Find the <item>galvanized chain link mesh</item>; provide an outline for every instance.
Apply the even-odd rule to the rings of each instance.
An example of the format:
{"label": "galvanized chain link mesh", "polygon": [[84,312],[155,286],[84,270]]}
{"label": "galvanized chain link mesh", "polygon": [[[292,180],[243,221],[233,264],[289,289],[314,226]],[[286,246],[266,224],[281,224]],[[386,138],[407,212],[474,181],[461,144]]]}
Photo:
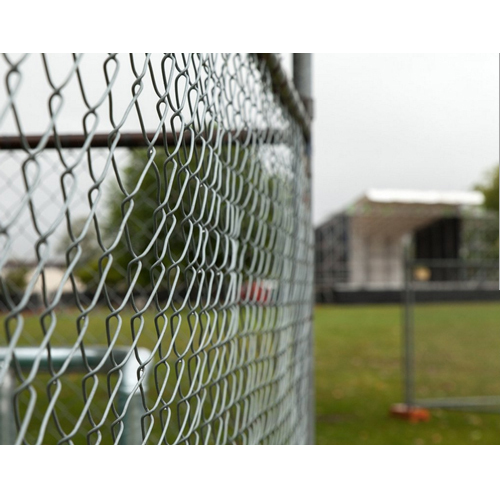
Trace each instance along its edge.
{"label": "galvanized chain link mesh", "polygon": [[0,312],[2,327],[0,342],[0,437],[4,444],[292,444],[311,442],[311,376],[312,364],[311,337],[313,240],[305,132],[273,89],[271,70],[263,59],[251,54],[41,55],[5,55],[0,65],[3,84],[0,89]]}

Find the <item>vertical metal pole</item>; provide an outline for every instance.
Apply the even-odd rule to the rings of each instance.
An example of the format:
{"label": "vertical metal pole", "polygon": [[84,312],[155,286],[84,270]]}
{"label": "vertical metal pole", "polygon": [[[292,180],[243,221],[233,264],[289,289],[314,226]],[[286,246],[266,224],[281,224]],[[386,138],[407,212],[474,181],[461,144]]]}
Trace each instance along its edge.
{"label": "vertical metal pole", "polygon": [[135,388],[137,381],[135,359],[130,358],[123,369],[123,379],[119,389],[118,398],[119,413],[124,413],[123,422],[123,434],[120,440],[119,444],[124,445],[138,445],[142,444],[141,418],[143,410],[141,396],[138,388]]}
{"label": "vertical metal pole", "polygon": [[[141,422],[141,418],[144,412],[141,393],[138,384],[138,371],[141,366],[138,362],[135,356],[130,356],[122,370],[123,375],[123,379],[119,389],[118,400],[119,412],[124,414],[123,422],[124,428],[119,444],[124,445],[141,445],[143,440]],[[151,362],[145,369],[142,385],[144,391],[147,392],[148,386],[148,378],[151,368]],[[141,359],[149,359],[151,352],[144,348],[139,348],[138,353]]]}
{"label": "vertical metal pole", "polygon": [[[313,102],[312,79],[312,54],[308,53],[293,53],[293,77],[294,85],[300,96],[304,104],[305,108],[311,119],[313,118]],[[311,327],[310,344],[309,348],[311,364],[310,373],[309,419],[308,438],[308,444],[315,444],[315,398],[314,375],[314,349],[313,326],[313,319],[311,316]],[[311,184],[312,170],[312,130],[311,135],[306,144],[306,171],[309,178],[309,209],[312,211],[311,203],[312,199],[311,192],[312,188]],[[314,305],[314,286],[313,284],[312,297],[310,299]]]}
{"label": "vertical metal pole", "polygon": [[294,84],[298,92],[311,119],[313,118],[313,101],[312,78],[312,54],[308,53],[293,53],[293,78]]}
{"label": "vertical metal pole", "polygon": [[13,407],[13,392],[15,383],[13,371],[8,369],[0,383],[0,445],[11,445],[15,444],[16,432]]}
{"label": "vertical metal pole", "polygon": [[405,404],[409,407],[415,406],[415,386],[414,331],[414,318],[413,316],[415,299],[412,284],[412,272],[413,268],[411,260],[411,240],[408,238],[404,243],[404,278],[405,282],[404,301],[403,343],[404,397]]}

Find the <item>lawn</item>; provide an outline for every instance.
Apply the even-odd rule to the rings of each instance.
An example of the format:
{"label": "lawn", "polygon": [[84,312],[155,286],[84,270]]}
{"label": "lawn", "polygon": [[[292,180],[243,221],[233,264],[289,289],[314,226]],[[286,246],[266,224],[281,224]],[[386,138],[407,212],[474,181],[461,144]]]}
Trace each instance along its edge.
{"label": "lawn", "polygon": [[[433,410],[430,421],[414,424],[389,416],[390,406],[402,400],[401,357],[401,307],[396,305],[350,306],[316,306],[314,314],[316,407],[316,444],[500,444],[500,414]],[[415,311],[417,397],[500,395],[500,308],[498,303],[422,304]],[[174,370],[179,356],[189,358],[186,341],[190,330],[195,333],[193,346],[196,350],[206,344],[208,331],[217,336],[226,331],[229,316],[222,322],[200,315],[201,324],[184,315],[167,323],[160,317],[155,326],[153,314],[145,314],[142,325],[139,318],[134,323],[134,336],[141,335],[140,345],[152,349],[158,341],[156,333],[159,329],[165,331],[163,355]],[[103,310],[97,310],[86,326],[85,343],[103,345],[116,335],[116,345],[130,345],[132,329],[122,327]],[[67,374],[64,379],[59,404],[59,425],[67,433],[73,428],[75,417],[83,411],[83,401],[73,395],[81,393],[81,374]],[[75,311],[68,310],[58,314],[56,323],[47,322],[45,330],[54,328],[51,345],[70,345],[76,340]],[[44,335],[37,315],[26,318],[19,345],[39,345]],[[95,405],[94,414],[98,422],[107,400],[106,378],[104,374],[99,376],[99,385],[95,400],[103,403]],[[41,416],[46,410],[43,396],[50,376],[45,374],[35,381],[39,397],[36,405]],[[164,397],[175,399],[175,380],[182,380],[182,391],[188,391],[187,374],[176,376],[173,370],[169,379],[172,383],[165,389]],[[114,416],[110,415],[103,424],[102,443],[113,442],[109,429]],[[94,426],[85,421],[82,425],[82,431],[74,440],[75,444],[86,443],[85,434]],[[28,430],[29,442],[35,442],[40,422],[37,416]],[[60,436],[50,423],[44,443],[56,443]],[[175,415],[171,417],[169,442],[173,441],[178,432]],[[155,427],[150,442],[157,442],[159,430]],[[26,393],[19,403],[24,408],[28,401]],[[124,322],[130,325],[130,312],[124,315]],[[186,370],[195,368],[194,364],[186,362]],[[159,372],[160,380],[166,375]]]}
{"label": "lawn", "polygon": [[[500,444],[500,414],[443,410],[432,410],[430,421],[413,424],[389,416],[390,405],[402,401],[401,360],[401,307],[396,305],[351,306],[316,306],[314,316],[316,372],[316,444]],[[415,326],[417,365],[417,395],[421,397],[491,395],[500,395],[500,336],[498,328],[500,321],[500,308],[499,303],[421,304],[415,311]]]}

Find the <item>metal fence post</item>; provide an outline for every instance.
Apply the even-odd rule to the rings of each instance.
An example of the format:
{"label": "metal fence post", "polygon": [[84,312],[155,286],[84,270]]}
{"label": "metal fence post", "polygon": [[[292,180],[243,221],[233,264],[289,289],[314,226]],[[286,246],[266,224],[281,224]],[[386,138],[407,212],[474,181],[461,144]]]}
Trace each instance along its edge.
{"label": "metal fence post", "polygon": [[312,54],[308,53],[293,53],[293,76],[294,84],[298,92],[311,119],[313,118],[313,93],[312,86],[313,82],[312,75]]}
{"label": "metal fence post", "polygon": [[[142,367],[134,356],[130,356],[122,370],[123,374],[123,378],[118,395],[118,399],[119,413],[124,414],[123,421],[123,434],[118,444],[125,445],[138,445],[142,444],[142,437],[141,418],[144,412],[141,393],[137,376]],[[142,387],[144,392],[147,392],[147,387],[148,383],[147,376],[150,372],[151,368],[151,363],[147,365],[146,370],[142,369],[143,373]],[[142,359],[146,359],[150,356],[150,352],[146,349],[139,347],[138,352]]]}
{"label": "metal fence post", "polygon": [[404,300],[405,304],[404,311],[403,334],[403,348],[404,352],[403,359],[404,367],[403,371],[404,375],[404,401],[408,408],[413,407],[415,403],[414,384],[414,321],[413,317],[414,299],[414,291],[412,285],[411,239],[409,237],[404,243],[404,278],[405,282],[404,295]]}
{"label": "metal fence post", "polygon": [[12,370],[8,370],[0,384],[0,445],[11,445],[15,443],[16,429],[14,423],[14,413],[12,404],[14,384],[14,377]]}
{"label": "metal fence post", "polygon": [[[294,85],[298,92],[300,97],[304,104],[305,110],[312,121],[313,115],[312,66],[312,54],[308,53],[293,53],[293,79]],[[308,444],[315,444],[315,396],[314,373],[314,349],[313,326],[313,318],[311,318],[311,328],[309,352],[311,366],[310,371],[309,403],[310,419],[308,433]],[[309,209],[312,209],[311,203],[312,199],[311,187],[312,167],[312,130],[306,142],[306,159],[305,163],[306,167],[306,171],[309,178]],[[315,300],[314,293],[314,287],[312,287],[312,304]]]}

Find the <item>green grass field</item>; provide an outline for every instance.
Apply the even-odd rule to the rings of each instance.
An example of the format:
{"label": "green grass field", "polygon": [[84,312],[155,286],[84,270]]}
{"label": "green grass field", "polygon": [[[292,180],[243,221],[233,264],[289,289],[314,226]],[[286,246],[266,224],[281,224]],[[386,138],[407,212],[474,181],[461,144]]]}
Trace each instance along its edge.
{"label": "green grass field", "polygon": [[[434,410],[430,421],[414,424],[389,416],[390,405],[402,401],[401,356],[401,307],[396,305],[350,306],[316,306],[314,315],[316,410],[316,444],[500,444],[500,414]],[[418,306],[415,310],[417,370],[417,397],[486,395],[500,395],[500,308],[498,303],[463,303],[459,304],[431,304]],[[158,341],[155,331],[165,329],[165,354],[168,346],[175,347],[165,356],[173,368],[179,355],[187,351],[186,339],[194,332],[194,348],[202,347],[209,340],[205,337],[207,317],[202,317],[203,326],[183,315],[181,323],[173,318],[166,324],[159,318],[155,328],[153,315],[146,314],[142,326],[139,317],[134,323],[134,335],[141,335],[140,345],[152,349]],[[130,345],[132,332],[130,327],[120,329],[116,319],[106,321],[107,311],[96,310],[88,323],[85,338],[86,345],[105,345],[116,334],[116,345]],[[69,433],[83,403],[73,395],[81,393],[81,374],[65,376],[59,404],[60,425]],[[57,314],[57,323],[44,325],[47,331],[53,326],[52,345],[70,345],[76,340],[75,311],[67,310]],[[39,316],[26,316],[19,345],[39,345],[43,338]],[[94,413],[97,420],[104,409],[107,396],[105,375],[101,375],[96,400],[104,403],[96,405]],[[37,378],[37,391],[40,396],[46,391],[49,374]],[[103,442],[112,442],[109,426],[114,417],[110,414],[103,428]],[[175,375],[172,371],[164,396],[174,398]],[[75,444],[85,444],[85,433],[93,427],[85,421]],[[36,417],[28,433],[30,443],[35,440],[40,421]],[[47,431],[46,443],[56,443],[60,436],[54,429]],[[45,411],[44,398],[39,396],[37,404],[42,415]],[[212,335],[221,335],[228,329],[221,323]],[[174,437],[178,431],[172,416],[171,432]],[[130,312],[122,319],[130,325]],[[185,375],[182,379],[187,391],[189,384]],[[151,442],[159,440],[155,429]],[[21,397],[21,406],[27,405],[27,391],[25,401]]]}
{"label": "green grass field", "polygon": [[[411,423],[388,416],[391,405],[402,400],[401,372],[401,307],[396,305],[350,306],[316,306],[315,312],[316,406],[317,415],[316,444],[500,444],[500,414],[492,414],[433,409],[430,422]],[[417,395],[421,397],[456,396],[500,394],[500,307],[498,303],[422,304],[415,310],[417,365]]]}

